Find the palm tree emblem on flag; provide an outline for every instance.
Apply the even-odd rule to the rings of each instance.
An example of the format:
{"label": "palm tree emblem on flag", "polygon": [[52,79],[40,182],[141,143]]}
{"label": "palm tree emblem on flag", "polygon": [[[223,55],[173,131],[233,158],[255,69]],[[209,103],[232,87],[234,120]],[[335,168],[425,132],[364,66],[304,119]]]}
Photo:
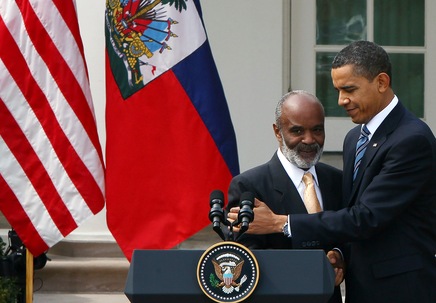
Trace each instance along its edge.
{"label": "palm tree emblem on flag", "polygon": [[161,55],[165,51],[174,50],[170,45],[170,39],[179,37],[172,30],[173,25],[178,24],[178,21],[171,17],[171,14],[180,13],[188,8],[185,0],[136,0],[107,0],[106,9],[106,35],[107,39],[106,44],[110,50],[109,54],[112,72],[114,73],[118,85],[124,98],[126,98],[135,92],[140,89],[160,73],[156,73],[157,69],[162,66],[159,61],[151,60],[155,54]]}

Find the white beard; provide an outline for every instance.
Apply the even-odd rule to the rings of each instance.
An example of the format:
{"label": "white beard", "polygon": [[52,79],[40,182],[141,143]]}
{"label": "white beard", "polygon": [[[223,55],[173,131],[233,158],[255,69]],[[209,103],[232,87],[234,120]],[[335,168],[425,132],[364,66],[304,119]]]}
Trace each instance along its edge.
{"label": "white beard", "polygon": [[282,142],[285,143],[281,146],[281,150],[286,159],[291,163],[302,169],[308,169],[316,164],[317,164],[321,157],[323,150],[317,143],[313,144],[317,146],[318,150],[315,156],[312,160],[308,161],[307,161],[299,156],[298,151],[298,150],[302,143],[299,143],[294,149],[290,149],[286,144],[282,133]]}

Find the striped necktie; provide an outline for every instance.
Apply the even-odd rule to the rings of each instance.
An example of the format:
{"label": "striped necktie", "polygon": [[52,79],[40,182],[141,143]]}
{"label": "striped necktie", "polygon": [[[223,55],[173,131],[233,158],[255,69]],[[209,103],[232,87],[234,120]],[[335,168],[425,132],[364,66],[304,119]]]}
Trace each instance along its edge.
{"label": "striped necktie", "polygon": [[371,134],[366,126],[367,125],[363,125],[359,139],[356,145],[356,149],[354,166],[353,177],[353,181],[355,180],[361,161],[367,147],[369,141],[367,137]]}

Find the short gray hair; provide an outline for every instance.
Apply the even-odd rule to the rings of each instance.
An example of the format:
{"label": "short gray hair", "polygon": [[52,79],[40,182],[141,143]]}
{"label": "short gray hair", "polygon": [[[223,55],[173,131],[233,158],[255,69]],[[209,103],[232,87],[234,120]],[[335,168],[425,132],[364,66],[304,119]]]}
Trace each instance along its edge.
{"label": "short gray hair", "polygon": [[279,130],[281,130],[282,125],[280,119],[282,115],[283,103],[289,98],[294,95],[303,95],[311,98],[317,101],[321,106],[323,108],[322,104],[316,96],[306,91],[302,90],[292,90],[281,97],[281,98],[277,104],[275,111],[275,123]]}

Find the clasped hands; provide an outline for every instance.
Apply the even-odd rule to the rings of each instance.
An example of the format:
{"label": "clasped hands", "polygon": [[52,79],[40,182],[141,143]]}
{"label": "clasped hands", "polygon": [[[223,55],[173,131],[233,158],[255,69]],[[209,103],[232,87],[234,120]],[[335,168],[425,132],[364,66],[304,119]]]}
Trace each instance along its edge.
{"label": "clasped hands", "polygon": [[[288,219],[288,215],[277,215],[263,202],[255,198],[253,211],[254,213],[254,220],[250,224],[248,230],[244,233],[258,235],[276,233],[281,233],[284,225]],[[327,253],[327,257],[334,269],[335,273],[335,285],[338,286],[344,279],[345,264],[339,251],[336,250],[332,250]],[[232,223],[238,219],[239,207],[232,207],[227,215],[228,221]],[[240,230],[238,226],[234,226],[233,230],[236,234]]]}

